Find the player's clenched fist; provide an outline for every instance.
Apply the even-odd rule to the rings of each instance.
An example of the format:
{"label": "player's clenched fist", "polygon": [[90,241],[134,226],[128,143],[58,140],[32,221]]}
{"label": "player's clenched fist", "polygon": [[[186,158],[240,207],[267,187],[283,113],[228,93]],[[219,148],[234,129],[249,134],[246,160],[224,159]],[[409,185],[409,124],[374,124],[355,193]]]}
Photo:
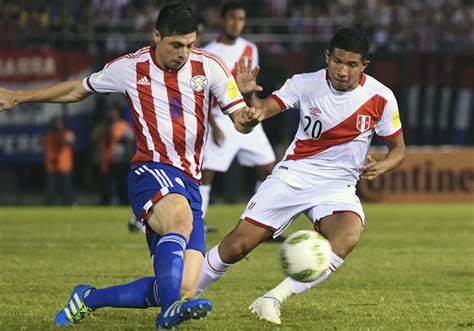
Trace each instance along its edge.
{"label": "player's clenched fist", "polygon": [[253,107],[245,107],[242,112],[242,125],[248,127],[253,127],[260,123],[264,118],[264,114],[262,113],[260,109],[257,109]]}
{"label": "player's clenched fist", "polygon": [[3,111],[9,110],[13,108],[18,104],[18,100],[16,100],[14,92],[10,90],[2,88],[0,88],[0,112]]}
{"label": "player's clenched fist", "polygon": [[384,174],[386,172],[385,171],[381,162],[378,162],[369,155],[367,155],[365,162],[365,164],[362,171],[361,177],[365,179],[372,180]]}

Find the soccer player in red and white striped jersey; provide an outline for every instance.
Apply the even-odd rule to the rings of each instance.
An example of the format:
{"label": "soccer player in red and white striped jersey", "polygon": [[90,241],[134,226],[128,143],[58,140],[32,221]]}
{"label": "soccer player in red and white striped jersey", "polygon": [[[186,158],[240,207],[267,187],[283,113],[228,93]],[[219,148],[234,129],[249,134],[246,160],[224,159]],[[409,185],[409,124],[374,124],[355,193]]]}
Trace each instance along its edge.
{"label": "soccer player in red and white striped jersey", "polygon": [[[362,32],[355,28],[344,28],[335,33],[325,54],[327,68],[314,72],[295,75],[269,97],[260,100],[255,94],[263,88],[256,83],[258,68],[253,70],[248,66],[239,66],[237,80],[240,89],[248,103],[257,107],[268,117],[290,108],[300,110],[300,124],[295,137],[284,157],[250,200],[238,224],[221,242],[207,253],[198,288],[199,293],[225,274],[231,265],[239,261],[262,242],[273,236],[278,236],[301,214],[305,214],[314,225],[315,230],[323,234],[330,242],[333,250],[331,264],[324,274],[312,283],[302,283],[288,277],[277,286],[254,301],[250,308],[258,317],[280,325],[280,305],[293,294],[301,293],[322,282],[339,267],[359,241],[365,218],[362,206],[356,194],[355,186],[361,176],[370,180],[398,167],[404,159],[405,147],[396,99],[390,89],[363,72],[367,66],[368,42]],[[374,133],[384,138],[388,146],[388,152],[383,160],[376,161],[366,156]]]}
{"label": "soccer player in red and white striped jersey", "polygon": [[132,170],[129,177],[129,195],[134,213],[146,226],[147,241],[153,261],[155,276],[142,278],[128,284],[102,289],[82,285],[75,288],[68,305],[56,315],[55,322],[59,325],[73,325],[94,310],[105,306],[143,308],[151,306],[162,306],[156,322],[157,328],[172,328],[186,320],[204,317],[212,308],[211,302],[205,299],[181,301],[181,293],[185,293],[192,298],[195,292],[205,250],[204,230],[201,207],[202,203],[198,185],[201,175],[202,149],[207,135],[210,95],[215,96],[223,113],[229,115],[238,131],[244,133],[249,132],[264,118],[259,110],[247,107],[237,87],[235,80],[221,59],[206,51],[194,47],[196,41],[197,21],[190,8],[182,4],[170,4],[160,10],[153,35],[154,46],[143,48],[134,53],[123,56],[109,63],[100,71],[82,80],[73,80],[38,89],[18,91],[0,89],[0,111],[11,109],[20,103],[35,102],[67,103],[80,101],[93,93],[105,94],[115,92],[124,94],[130,106],[134,122],[137,150],[132,162]]}

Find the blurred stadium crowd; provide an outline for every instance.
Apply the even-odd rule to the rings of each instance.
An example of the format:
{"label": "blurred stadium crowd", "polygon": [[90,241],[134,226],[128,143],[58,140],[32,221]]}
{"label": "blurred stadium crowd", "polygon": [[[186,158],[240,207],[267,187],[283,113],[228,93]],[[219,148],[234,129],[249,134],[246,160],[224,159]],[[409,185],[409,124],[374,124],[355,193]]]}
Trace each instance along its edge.
{"label": "blurred stadium crowd", "polygon": [[[268,35],[280,36],[282,42],[289,37],[302,41],[327,40],[340,26],[355,25],[364,29],[371,39],[375,47],[397,50],[404,49],[437,50],[458,50],[474,48],[474,2],[470,0],[324,0],[317,1],[302,0],[248,0],[248,11],[247,34],[259,34],[261,38],[268,38]],[[135,37],[131,36],[121,39],[120,43],[110,41],[109,46],[119,51],[130,46],[125,44],[141,38],[140,33],[149,34],[154,25],[159,8],[168,1],[150,0],[77,0],[73,1],[51,0],[0,0],[0,31],[2,35],[2,44],[7,47],[14,47],[26,42],[30,45],[38,43],[45,45],[54,41],[49,32],[75,33],[76,38],[80,35],[86,39],[98,34],[107,34],[109,39],[116,33],[136,33]],[[185,1],[196,10],[204,26],[204,33],[217,33],[220,1],[210,0],[208,1]],[[70,43],[69,47],[82,47],[77,43]],[[292,43],[293,47],[298,47],[299,43]]]}

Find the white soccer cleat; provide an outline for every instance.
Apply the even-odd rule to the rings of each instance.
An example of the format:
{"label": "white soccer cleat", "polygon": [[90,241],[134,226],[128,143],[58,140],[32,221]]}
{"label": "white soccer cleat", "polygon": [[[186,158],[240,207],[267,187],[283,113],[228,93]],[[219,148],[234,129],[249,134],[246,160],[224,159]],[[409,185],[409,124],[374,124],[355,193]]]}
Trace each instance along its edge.
{"label": "white soccer cleat", "polygon": [[258,297],[249,307],[249,311],[250,309],[252,313],[256,314],[259,319],[262,319],[278,325],[281,324],[280,302],[274,298],[266,297]]}

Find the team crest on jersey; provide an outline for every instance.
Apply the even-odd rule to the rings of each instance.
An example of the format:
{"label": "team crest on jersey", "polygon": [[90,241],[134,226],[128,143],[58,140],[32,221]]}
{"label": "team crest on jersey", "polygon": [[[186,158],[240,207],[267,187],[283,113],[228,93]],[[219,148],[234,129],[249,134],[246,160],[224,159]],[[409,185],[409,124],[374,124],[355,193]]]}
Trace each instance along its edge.
{"label": "team crest on jersey", "polygon": [[198,92],[200,92],[204,90],[207,84],[207,78],[203,75],[195,75],[197,76],[193,76],[190,83],[193,90],[193,91]]}
{"label": "team crest on jersey", "polygon": [[360,132],[364,132],[368,130],[370,127],[371,120],[371,116],[369,115],[358,115],[357,118],[356,127]]}

